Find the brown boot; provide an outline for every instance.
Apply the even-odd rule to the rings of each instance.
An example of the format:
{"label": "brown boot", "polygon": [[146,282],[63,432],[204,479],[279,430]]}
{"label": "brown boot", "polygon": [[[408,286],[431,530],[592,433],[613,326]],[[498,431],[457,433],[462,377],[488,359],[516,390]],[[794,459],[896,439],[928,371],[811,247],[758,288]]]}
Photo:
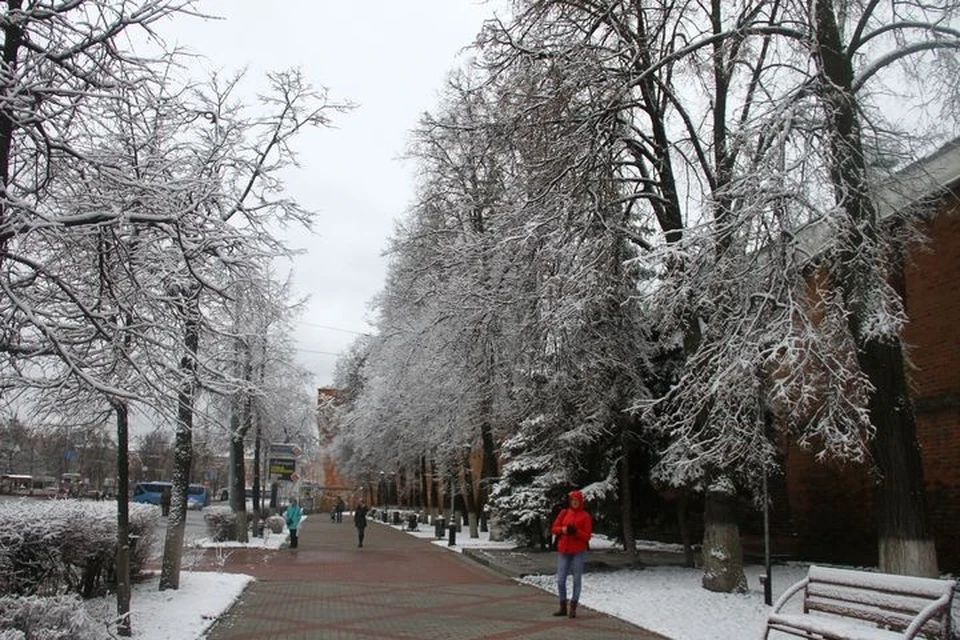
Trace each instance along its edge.
{"label": "brown boot", "polygon": [[576,618],[577,601],[570,601],[569,606],[568,618]]}
{"label": "brown boot", "polygon": [[559,610],[551,614],[554,616],[564,616],[568,615],[567,602],[566,600],[561,600]]}

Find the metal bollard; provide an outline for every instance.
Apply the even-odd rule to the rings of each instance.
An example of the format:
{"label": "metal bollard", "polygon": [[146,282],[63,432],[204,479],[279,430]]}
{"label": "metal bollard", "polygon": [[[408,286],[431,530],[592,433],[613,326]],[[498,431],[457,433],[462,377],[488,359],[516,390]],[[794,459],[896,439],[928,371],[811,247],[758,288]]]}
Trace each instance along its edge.
{"label": "metal bollard", "polygon": [[456,537],[457,527],[455,523],[451,522],[449,526],[449,533],[448,546],[456,546]]}

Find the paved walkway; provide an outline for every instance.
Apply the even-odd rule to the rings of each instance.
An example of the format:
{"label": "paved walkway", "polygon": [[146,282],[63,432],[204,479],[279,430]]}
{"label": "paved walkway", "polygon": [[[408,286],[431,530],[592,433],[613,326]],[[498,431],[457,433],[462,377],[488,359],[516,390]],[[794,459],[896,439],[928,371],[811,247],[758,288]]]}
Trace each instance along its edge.
{"label": "paved walkway", "polygon": [[662,636],[581,606],[576,619],[552,617],[557,598],[535,587],[519,584],[490,568],[456,553],[386,525],[370,523],[363,548],[357,548],[356,531],[348,515],[341,524],[331,523],[329,518],[318,515],[307,518],[301,531],[299,548],[274,551],[247,549],[234,552],[224,570],[249,574],[256,578],[229,612],[208,632],[207,640],[418,639],[496,639],[573,640],[626,638],[644,640],[665,640]]}

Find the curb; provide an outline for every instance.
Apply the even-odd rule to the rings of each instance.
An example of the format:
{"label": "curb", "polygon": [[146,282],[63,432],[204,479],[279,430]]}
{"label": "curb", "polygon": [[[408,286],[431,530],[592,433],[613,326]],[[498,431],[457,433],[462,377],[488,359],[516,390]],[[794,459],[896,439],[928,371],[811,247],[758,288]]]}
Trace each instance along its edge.
{"label": "curb", "polygon": [[524,574],[512,568],[507,567],[497,562],[487,554],[480,549],[472,548],[466,548],[462,550],[461,555],[496,572],[509,578],[521,578]]}

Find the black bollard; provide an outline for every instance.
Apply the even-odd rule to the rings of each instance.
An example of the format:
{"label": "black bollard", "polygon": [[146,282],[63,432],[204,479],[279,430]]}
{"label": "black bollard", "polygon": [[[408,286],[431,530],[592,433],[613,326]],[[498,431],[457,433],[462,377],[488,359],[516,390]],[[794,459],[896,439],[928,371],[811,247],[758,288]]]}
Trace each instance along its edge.
{"label": "black bollard", "polygon": [[456,537],[457,527],[455,523],[451,522],[449,529],[449,533],[448,546],[456,546]]}

